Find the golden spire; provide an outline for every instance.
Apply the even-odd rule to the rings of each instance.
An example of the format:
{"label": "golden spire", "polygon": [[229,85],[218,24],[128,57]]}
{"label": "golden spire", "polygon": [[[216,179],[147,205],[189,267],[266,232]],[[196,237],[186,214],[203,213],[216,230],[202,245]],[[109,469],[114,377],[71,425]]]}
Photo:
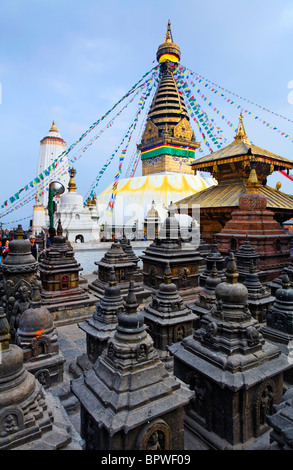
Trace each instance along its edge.
{"label": "golden spire", "polygon": [[74,168],[70,168],[69,170],[70,178],[68,186],[68,191],[71,192],[76,192],[76,184],[74,179],[75,173],[76,175],[76,170]]}
{"label": "golden spire", "polygon": [[157,59],[159,63],[165,62],[167,61],[175,63],[178,63],[180,59],[180,47],[176,44],[173,41],[173,39],[171,29],[171,25],[170,20],[168,20],[167,29],[165,34],[163,43],[158,47],[157,54]]}
{"label": "golden spire", "polygon": [[49,132],[58,132],[58,131],[55,125],[54,120],[52,123],[51,130],[50,128]]}
{"label": "golden spire", "polygon": [[250,143],[249,139],[247,137],[244,126],[243,121],[243,116],[241,111],[239,118],[238,128],[236,134],[235,139],[234,137],[234,142],[237,143],[240,141],[242,141],[246,143]]}
{"label": "golden spire", "polygon": [[171,30],[171,26],[170,19],[168,21],[166,33],[164,39],[163,43],[173,43],[173,39]]}

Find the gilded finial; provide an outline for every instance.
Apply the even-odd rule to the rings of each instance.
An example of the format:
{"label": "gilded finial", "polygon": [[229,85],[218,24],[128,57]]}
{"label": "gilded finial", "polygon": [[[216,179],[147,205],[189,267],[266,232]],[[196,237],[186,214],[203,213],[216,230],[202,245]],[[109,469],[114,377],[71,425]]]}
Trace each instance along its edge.
{"label": "gilded finial", "polygon": [[58,132],[58,131],[55,125],[55,123],[53,120],[52,125],[49,131],[50,132]]}
{"label": "gilded finial", "polygon": [[166,33],[164,39],[163,43],[173,43],[173,39],[171,29],[171,25],[170,18],[168,21]]}
{"label": "gilded finial", "polygon": [[68,191],[71,192],[76,192],[76,184],[74,179],[75,173],[76,175],[76,170],[74,168],[70,168],[69,170],[70,178],[68,186]]}
{"label": "gilded finial", "polygon": [[237,130],[236,135],[234,139],[234,142],[239,143],[237,142],[242,141],[246,143],[250,143],[249,139],[247,137],[244,126],[243,121],[243,116],[241,111],[239,118],[239,121]]}

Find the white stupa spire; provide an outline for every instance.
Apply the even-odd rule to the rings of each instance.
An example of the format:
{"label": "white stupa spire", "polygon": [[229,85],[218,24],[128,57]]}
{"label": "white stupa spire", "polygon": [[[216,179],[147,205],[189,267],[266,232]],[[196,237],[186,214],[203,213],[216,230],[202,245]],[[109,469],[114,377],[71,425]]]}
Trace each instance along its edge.
{"label": "white stupa spire", "polygon": [[[66,143],[61,136],[57,129],[55,122],[53,121],[50,129],[45,137],[40,142],[40,148],[37,167],[37,176],[44,172],[66,149]],[[34,228],[34,221],[39,229],[41,224],[48,227],[49,221],[47,208],[48,204],[48,190],[51,180],[46,177],[44,185],[39,192],[36,203],[36,215],[35,212],[35,208],[34,206],[33,223]],[[52,180],[58,180],[64,185],[66,192],[67,190],[69,178],[68,169],[68,162],[66,154],[63,158],[62,167],[58,165],[58,167],[63,170],[56,176],[52,175]],[[34,220],[37,215],[38,221]],[[43,211],[40,210],[43,206]]]}

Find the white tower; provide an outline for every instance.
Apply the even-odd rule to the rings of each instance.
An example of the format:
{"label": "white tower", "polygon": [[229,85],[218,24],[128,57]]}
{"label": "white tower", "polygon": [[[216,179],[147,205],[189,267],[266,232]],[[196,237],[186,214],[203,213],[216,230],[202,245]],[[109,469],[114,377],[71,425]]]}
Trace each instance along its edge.
{"label": "white tower", "polygon": [[[37,169],[37,176],[47,170],[54,161],[56,159],[66,150],[66,143],[62,138],[58,131],[54,122],[54,120],[48,133],[40,142],[40,148]],[[44,184],[36,199],[36,203],[33,209],[33,214],[32,231],[37,234],[40,230],[40,227],[49,227],[49,219],[47,207],[48,205],[48,190],[51,179],[46,179]],[[58,173],[56,177],[52,172],[52,180],[57,180],[61,182],[67,190],[69,180],[68,167],[68,160],[66,154],[62,161],[62,166],[58,163]]]}
{"label": "white tower", "polygon": [[[37,175],[41,174],[45,170],[52,164],[54,160],[58,158],[66,148],[66,142],[63,140],[56,127],[54,121],[48,133],[40,142],[40,149],[38,161],[37,171]],[[63,156],[62,170],[58,176],[58,180],[67,188],[69,180],[68,171],[68,163],[67,156]],[[40,203],[43,204],[45,208],[47,208],[48,202],[48,187],[45,187],[42,195],[39,196]],[[49,186],[50,181],[48,181],[46,186]],[[53,175],[53,179],[56,179]]]}

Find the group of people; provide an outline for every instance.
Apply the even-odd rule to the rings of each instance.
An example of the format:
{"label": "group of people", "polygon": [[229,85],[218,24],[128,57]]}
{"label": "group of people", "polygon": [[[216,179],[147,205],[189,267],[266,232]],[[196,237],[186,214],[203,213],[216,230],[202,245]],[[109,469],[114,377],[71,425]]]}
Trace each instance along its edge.
{"label": "group of people", "polygon": [[[0,265],[7,255],[9,251],[9,239],[7,238],[5,239],[0,240]],[[30,235],[29,239],[31,246],[31,252],[35,259],[36,259],[38,262],[40,253],[39,252],[39,246],[36,242],[36,238],[34,234]],[[55,228],[50,227],[49,230],[49,235],[47,238],[46,243],[46,247],[49,248],[53,243],[54,237],[56,236],[56,232]]]}

